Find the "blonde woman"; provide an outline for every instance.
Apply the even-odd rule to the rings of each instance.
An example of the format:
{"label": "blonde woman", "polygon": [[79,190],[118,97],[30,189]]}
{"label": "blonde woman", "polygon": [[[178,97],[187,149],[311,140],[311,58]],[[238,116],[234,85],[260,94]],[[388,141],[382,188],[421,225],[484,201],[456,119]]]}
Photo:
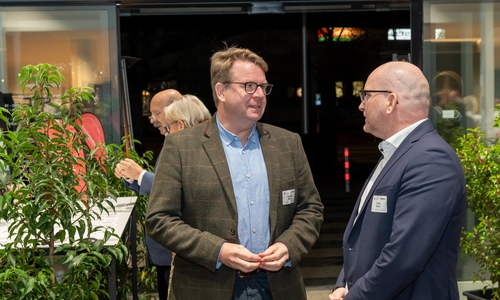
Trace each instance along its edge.
{"label": "blonde woman", "polygon": [[200,99],[194,95],[186,94],[181,97],[182,98],[177,99],[170,105],[164,108],[164,115],[166,123],[164,127],[167,133],[167,135],[198,124],[203,122],[209,120],[211,116],[209,111]]}

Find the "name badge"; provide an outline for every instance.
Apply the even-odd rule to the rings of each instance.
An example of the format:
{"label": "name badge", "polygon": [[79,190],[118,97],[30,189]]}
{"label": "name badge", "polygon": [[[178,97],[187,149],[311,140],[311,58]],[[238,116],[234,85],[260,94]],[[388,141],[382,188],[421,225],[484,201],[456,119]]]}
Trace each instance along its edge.
{"label": "name badge", "polygon": [[380,196],[374,195],[376,196],[373,196],[371,211],[377,213],[387,213],[387,196]]}
{"label": "name badge", "polygon": [[295,189],[292,189],[288,190],[282,191],[282,195],[283,205],[289,205],[293,203],[294,203],[295,193]]}

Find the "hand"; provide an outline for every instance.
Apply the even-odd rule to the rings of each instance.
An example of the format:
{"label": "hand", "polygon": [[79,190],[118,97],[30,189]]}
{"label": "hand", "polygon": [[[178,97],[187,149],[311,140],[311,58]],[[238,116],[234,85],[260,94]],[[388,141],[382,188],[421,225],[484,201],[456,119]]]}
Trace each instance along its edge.
{"label": "hand", "polygon": [[136,180],[138,180],[139,176],[143,170],[144,169],[140,166],[134,161],[131,159],[127,158],[119,162],[115,168],[115,176],[123,178],[128,178]]}
{"label": "hand", "polygon": [[257,255],[252,253],[247,249],[241,245],[230,243],[225,243],[222,247],[219,259],[220,262],[229,267],[240,271],[246,273],[250,272],[258,268],[260,263],[260,257]]}
{"label": "hand", "polygon": [[114,170],[114,174],[117,178],[121,178],[123,177],[121,173],[121,168],[120,163],[118,163],[115,168]]}
{"label": "hand", "polygon": [[262,260],[262,261],[259,267],[266,270],[271,271],[276,271],[280,270],[289,258],[289,254],[287,246],[281,242],[277,242],[271,246],[262,253],[259,254]]}
{"label": "hand", "polygon": [[336,288],[329,296],[329,300],[342,300],[343,298],[346,294],[346,289],[342,287],[338,287],[340,288]]}

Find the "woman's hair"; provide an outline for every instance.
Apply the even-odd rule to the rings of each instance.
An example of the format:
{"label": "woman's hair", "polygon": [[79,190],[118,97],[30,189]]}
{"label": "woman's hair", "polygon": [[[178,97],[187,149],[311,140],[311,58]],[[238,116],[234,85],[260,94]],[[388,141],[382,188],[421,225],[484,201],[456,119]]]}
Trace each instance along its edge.
{"label": "woman's hair", "polygon": [[181,98],[174,100],[172,104],[164,108],[165,120],[169,120],[170,122],[177,121],[182,121],[186,127],[190,127],[198,124],[210,119],[211,115],[209,111],[203,103],[198,97],[188,94],[184,94]]}
{"label": "woman's hair", "polygon": [[223,83],[232,81],[233,77],[231,70],[234,62],[238,60],[252,62],[261,68],[264,72],[268,72],[268,66],[264,59],[252,51],[246,48],[230,47],[226,47],[226,48],[217,52],[212,55],[211,60],[210,72],[211,78],[211,83],[215,105],[217,108],[219,100],[215,89],[216,83]]}
{"label": "woman's hair", "polygon": [[448,71],[443,71],[437,74],[433,79],[433,83],[437,92],[435,93],[439,93],[443,91],[448,92],[452,90],[457,92],[457,96],[462,97],[462,81],[461,77],[457,73],[453,71],[447,70]]}

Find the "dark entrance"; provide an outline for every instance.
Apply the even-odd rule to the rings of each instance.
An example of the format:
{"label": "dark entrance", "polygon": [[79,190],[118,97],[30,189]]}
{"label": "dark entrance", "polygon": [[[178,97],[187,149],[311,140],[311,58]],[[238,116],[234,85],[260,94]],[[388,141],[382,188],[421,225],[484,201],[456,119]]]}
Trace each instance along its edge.
{"label": "dark entrance", "polygon": [[[218,14],[188,13],[187,7],[183,13],[175,13],[154,15],[151,11],[133,14],[141,10],[131,10],[120,15],[121,55],[141,58],[127,71],[134,126],[134,136],[142,142],[143,149],[151,149],[157,154],[164,140],[141,113],[141,91],[146,90],[153,94],[162,89],[171,87],[199,97],[211,111],[215,112],[209,79],[209,59],[213,51],[222,48],[224,43],[246,47],[261,54],[271,67],[266,77],[274,86],[262,121],[282,127],[301,134],[315,177],[342,178],[343,170],[343,147],[351,148],[351,168],[354,173],[358,165],[367,164],[369,170],[380,156],[375,145],[379,142],[361,130],[365,119],[358,109],[359,99],[353,92],[353,82],[364,81],[370,72],[380,64],[392,60],[394,55],[405,56],[410,52],[410,41],[388,40],[388,30],[400,28],[410,28],[410,9],[377,9],[330,11],[319,8],[306,13],[242,14],[222,13]],[[334,27],[345,28],[349,27],[363,29],[365,34],[349,42],[319,41],[317,31]],[[303,33],[307,36],[306,46],[307,94],[309,101],[307,108],[307,123],[305,128],[302,99],[297,95],[297,89],[303,86]],[[354,177],[364,180],[367,175],[360,173]],[[321,104],[317,106],[316,99],[321,99]],[[343,94],[339,94],[340,86]]]}

